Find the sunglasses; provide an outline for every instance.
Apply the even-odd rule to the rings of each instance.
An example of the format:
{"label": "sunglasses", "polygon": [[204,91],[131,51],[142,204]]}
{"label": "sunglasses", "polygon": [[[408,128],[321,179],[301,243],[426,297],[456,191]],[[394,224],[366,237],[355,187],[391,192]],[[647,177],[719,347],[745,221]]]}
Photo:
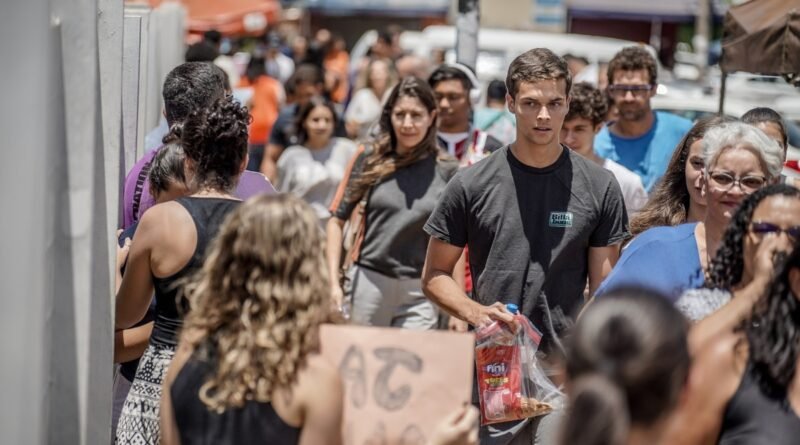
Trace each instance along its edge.
{"label": "sunglasses", "polygon": [[742,191],[748,194],[752,193],[764,186],[767,180],[764,176],[750,175],[737,178],[730,174],[725,172],[711,171],[708,176],[712,182],[714,182],[717,188],[722,191],[726,191],[730,190],[736,185],[738,185]]}
{"label": "sunglasses", "polygon": [[761,236],[773,234],[785,233],[790,239],[795,240],[800,239],[800,226],[793,226],[785,229],[775,224],[767,222],[751,222],[750,231],[755,234]]}

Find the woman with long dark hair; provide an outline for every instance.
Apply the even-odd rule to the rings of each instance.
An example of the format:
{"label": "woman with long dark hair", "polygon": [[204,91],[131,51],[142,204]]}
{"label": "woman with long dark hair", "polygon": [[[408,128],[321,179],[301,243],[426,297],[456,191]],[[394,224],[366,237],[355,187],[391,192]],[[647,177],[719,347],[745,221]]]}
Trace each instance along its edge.
{"label": "woman with long dark hair", "polygon": [[723,123],[734,121],[728,117],[711,116],[699,119],[676,147],[665,174],[651,194],[645,206],[631,219],[630,226],[631,235],[635,236],[653,227],[662,226],[674,226],[686,223],[701,221],[705,218],[706,199],[702,196],[700,179],[703,173],[702,142],[703,137],[708,130]]}
{"label": "woman with long dark hair", "polygon": [[435,328],[438,316],[437,309],[422,293],[420,281],[428,240],[423,227],[450,178],[454,175],[458,167],[456,161],[440,153],[436,140],[436,102],[432,91],[424,80],[407,76],[392,90],[382,111],[380,121],[381,134],[374,143],[362,148],[354,159],[331,204],[332,216],[327,225],[328,245],[328,263],[335,304],[341,304],[343,293],[339,283],[339,270],[342,259],[342,238],[344,224],[363,200],[365,229],[359,252],[349,252],[355,256],[355,265],[349,273],[353,296],[352,319],[357,323],[381,326],[396,326],[423,329]]}
{"label": "woman with long dark hair", "polygon": [[690,357],[687,342],[687,323],[680,313],[662,296],[641,290],[622,289],[588,307],[578,322],[568,341],[566,363],[570,401],[560,443],[564,445],[648,445],[662,443],[659,439],[665,430],[685,388],[690,365]]}
{"label": "woman with long dark hair", "polygon": [[221,444],[270,443],[313,445],[342,443],[342,382],[335,368],[318,354],[320,324],[330,320],[331,312],[323,236],[314,211],[305,203],[292,195],[261,196],[247,201],[226,218],[201,270],[186,287],[191,309],[185,320],[180,346],[166,378],[161,415],[164,434],[162,444]]}
{"label": "woman with long dark hair", "polygon": [[282,192],[292,193],[308,202],[316,212],[320,221],[324,225],[330,216],[329,205],[339,184],[344,177],[346,168],[356,151],[357,146],[348,139],[333,136],[338,119],[333,103],[321,96],[316,96],[298,110],[296,121],[297,144],[285,149],[278,161],[277,189]]}
{"label": "woman with long dark hair", "polygon": [[163,378],[173,357],[187,307],[181,295],[181,282],[201,267],[206,248],[216,233],[224,217],[242,202],[231,195],[247,162],[248,112],[229,96],[215,102],[210,108],[193,111],[182,126],[174,126],[172,131],[179,132],[186,159],[186,168],[191,195],[151,207],[143,216],[132,241],[125,273],[116,298],[116,330],[127,329],[143,318],[155,292],[156,304],[154,324],[149,343],[139,363],[131,389],[125,401],[116,431],[116,443],[157,444],[160,438],[158,415]]}
{"label": "woman with long dark hair", "polygon": [[800,248],[795,244],[794,251],[783,265],[779,266],[776,277],[765,294],[756,305],[750,318],[736,330],[717,338],[698,351],[690,379],[691,384],[685,401],[676,417],[665,442],[686,445],[716,443],[721,445],[752,444],[788,445],[797,443],[800,432],[800,375],[797,371],[800,358]]}
{"label": "woman with long dark hair", "polygon": [[706,201],[706,211],[703,221],[670,227],[654,227],[636,237],[625,249],[619,261],[597,291],[598,296],[619,287],[640,286],[656,290],[676,301],[688,289],[698,288],[703,285],[710,261],[716,254],[727,226],[737,208],[747,196],[777,180],[782,168],[782,149],[761,131],[749,125],[738,122],[730,122],[710,129],[703,138],[703,153],[704,171],[701,177],[701,189]]}
{"label": "woman with long dark hair", "polygon": [[[795,237],[800,236],[800,190],[783,184],[774,184],[759,190],[746,198],[730,221],[716,255],[709,265],[707,277],[703,289],[688,290],[676,303],[679,309],[692,321],[702,320],[730,301],[733,295],[749,294],[748,302],[739,312],[738,323],[750,312],[755,299],[760,297],[773,278],[774,268],[773,259],[777,252],[789,250]],[[737,323],[730,323],[730,329]]]}

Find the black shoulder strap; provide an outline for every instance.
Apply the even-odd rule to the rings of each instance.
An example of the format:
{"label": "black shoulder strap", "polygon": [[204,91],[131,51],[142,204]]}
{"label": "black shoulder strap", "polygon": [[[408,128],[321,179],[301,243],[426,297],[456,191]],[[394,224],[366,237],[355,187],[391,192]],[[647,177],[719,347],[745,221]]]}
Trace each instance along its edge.
{"label": "black shoulder strap", "polygon": [[132,211],[133,222],[137,222],[139,217],[139,209],[144,188],[144,184],[147,180],[152,163],[152,158],[150,161],[144,164],[137,177],[133,194]]}

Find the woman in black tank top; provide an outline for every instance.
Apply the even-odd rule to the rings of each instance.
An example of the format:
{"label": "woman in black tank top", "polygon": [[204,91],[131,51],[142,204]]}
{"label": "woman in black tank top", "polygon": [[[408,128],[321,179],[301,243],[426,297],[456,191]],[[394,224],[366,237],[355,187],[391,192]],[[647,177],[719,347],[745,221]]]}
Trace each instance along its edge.
{"label": "woman in black tank top", "polygon": [[185,320],[180,346],[166,378],[161,415],[163,444],[334,444],[341,444],[342,384],[336,369],[317,355],[319,325],[330,318],[333,306],[328,284],[323,235],[319,229],[316,215],[307,203],[291,195],[255,197],[235,210],[225,221],[201,271],[187,287],[191,310]]}
{"label": "woman in black tank top", "polygon": [[[696,444],[716,443],[724,445],[786,445],[800,443],[800,373],[796,372],[800,358],[800,246],[795,239],[794,253],[778,269],[776,276],[767,293],[756,304],[751,318],[737,330],[710,343],[697,354],[695,367],[692,372],[690,391],[665,443]],[[790,236],[784,227],[781,232],[771,236]]]}
{"label": "woman in black tank top", "polygon": [[140,361],[130,390],[125,400],[115,433],[115,443],[158,444],[160,436],[158,418],[162,381],[174,354],[184,315],[189,308],[182,296],[182,284],[202,266],[207,248],[226,216],[241,203],[231,194],[246,163],[248,112],[230,98],[217,100],[209,109],[193,111],[182,126],[173,127],[167,139],[180,142],[184,149],[186,169],[191,195],[152,207],[142,217],[132,241],[125,274],[117,294],[115,330],[126,329],[140,320],[145,313],[155,291],[156,305],[154,325],[149,344]]}

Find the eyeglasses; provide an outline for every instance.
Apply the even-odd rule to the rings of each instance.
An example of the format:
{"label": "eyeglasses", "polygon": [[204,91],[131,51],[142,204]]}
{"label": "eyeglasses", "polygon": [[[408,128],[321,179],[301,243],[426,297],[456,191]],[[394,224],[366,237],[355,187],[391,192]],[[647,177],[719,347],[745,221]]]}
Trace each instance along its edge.
{"label": "eyeglasses", "polygon": [[791,240],[797,240],[800,236],[800,226],[793,226],[785,229],[775,224],[767,222],[752,222],[750,228],[751,232],[757,235],[761,236],[769,234],[774,234],[785,233]]}
{"label": "eyeglasses", "polygon": [[624,97],[627,93],[627,92],[631,92],[634,97],[644,97],[653,89],[653,85],[627,85],[613,84],[608,86],[608,90],[611,95]]}
{"label": "eyeglasses", "polygon": [[752,193],[764,186],[767,180],[764,176],[750,175],[737,178],[726,172],[715,172],[713,171],[708,173],[708,176],[720,191],[730,191],[736,184],[744,193],[748,194]]}

